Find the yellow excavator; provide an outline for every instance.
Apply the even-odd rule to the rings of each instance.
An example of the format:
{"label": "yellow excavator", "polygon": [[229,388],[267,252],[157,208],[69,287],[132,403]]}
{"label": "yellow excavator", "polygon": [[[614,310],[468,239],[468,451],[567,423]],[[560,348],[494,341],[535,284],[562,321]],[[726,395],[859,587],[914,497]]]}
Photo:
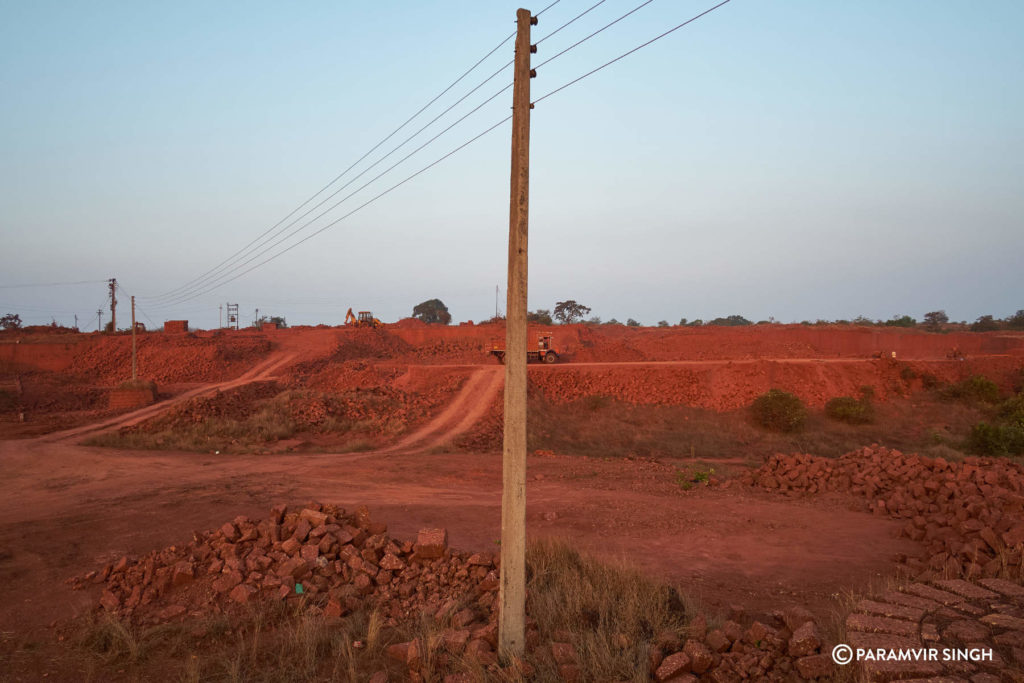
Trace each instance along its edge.
{"label": "yellow excavator", "polygon": [[345,325],[352,325],[358,327],[370,327],[375,328],[380,327],[384,324],[380,320],[374,317],[370,311],[360,311],[357,317],[353,312],[352,308],[348,308],[345,320]]}

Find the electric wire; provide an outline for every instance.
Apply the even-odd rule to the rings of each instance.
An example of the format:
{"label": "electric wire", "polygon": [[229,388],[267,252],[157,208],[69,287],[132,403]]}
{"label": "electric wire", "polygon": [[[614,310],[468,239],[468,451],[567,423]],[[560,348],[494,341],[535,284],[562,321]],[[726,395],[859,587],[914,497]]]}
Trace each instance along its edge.
{"label": "electric wire", "polygon": [[[276,259],[305,242],[337,224],[428,170],[511,119],[510,115],[459,146],[343,215],[265,259],[236,274],[231,274],[267,253],[295,235],[386,174],[512,86],[506,86],[395,164],[299,228],[256,255],[230,269],[202,287],[190,289],[164,305],[169,306],[181,304],[204,295]],[[532,103],[536,104],[571,86],[680,29],[726,4],[732,0],[724,0],[717,4],[655,37],[545,94]],[[648,0],[635,8],[541,63],[537,68],[549,63],[619,22],[654,1]],[[602,0],[545,37],[550,37],[606,1]],[[506,65],[483,82],[485,83],[507,67]],[[557,4],[558,0],[543,11]]]}
{"label": "electric wire", "polygon": [[[225,263],[195,281],[193,285],[185,287],[175,295],[164,295],[155,299],[162,298],[172,300],[202,288],[205,284],[218,279],[222,274],[230,272],[252,260],[239,261],[273,240],[300,221],[305,218],[349,187],[356,181],[411,141],[478,90],[484,85],[510,66],[510,62],[489,76],[458,100],[417,131],[377,160],[306,211],[265,239],[259,238],[244,249],[228,260],[232,263]],[[499,91],[418,148],[411,154],[401,159],[404,161],[427,145],[432,142],[469,116],[510,88],[514,85],[510,83]],[[309,222],[314,222],[325,214],[338,206],[339,202]],[[363,185],[360,189],[346,196],[346,200],[367,186]],[[402,162],[387,169],[390,171]],[[386,173],[376,176],[374,180],[378,179]],[[280,244],[282,240],[278,240],[274,245]],[[310,224],[306,223],[300,231]],[[293,231],[289,236],[293,235],[297,231]]]}
{"label": "electric wire", "polygon": [[[516,35],[513,31],[454,81],[404,122],[323,187],[290,212],[283,218],[245,246],[212,269],[176,288],[155,297],[142,297],[149,299],[159,299],[180,291],[195,283],[233,260],[241,253],[247,251],[252,244],[260,240],[279,226],[329,188],[411,122],[454,87],[505,44]],[[556,0],[540,12],[542,13],[556,4],[561,0]],[[487,79],[493,78],[497,73]]]}
{"label": "electric wire", "polygon": [[[276,238],[287,229],[291,227],[349,187],[357,180],[370,170],[375,167],[411,141],[478,90],[484,85],[513,64],[514,59],[505,64],[466,93],[459,99],[406,139],[357,175],[349,180],[343,185],[302,214],[294,219],[272,235],[265,239],[269,231],[265,232],[259,237],[227,260],[202,276],[171,292],[176,292],[176,296],[171,296],[170,293],[153,298],[157,300],[166,299],[160,303],[167,305],[174,305],[178,300],[206,287],[207,284],[211,284],[216,282],[232,272],[261,256],[274,247],[279,245],[305,228],[338,206],[341,202],[336,203],[329,209],[307,223],[300,229],[291,233],[283,239],[277,241],[267,249],[261,251],[253,257],[238,263],[239,257],[243,258]],[[581,18],[607,1],[601,0],[588,8],[560,26],[536,43],[539,44],[551,37]],[[446,92],[460,80],[469,73],[504,44],[509,38],[515,36],[515,31],[505,39],[454,83],[442,93]],[[509,84],[466,115],[459,119],[456,124],[460,122],[505,91],[513,85]],[[561,0],[556,0],[534,16],[538,16],[552,7]],[[355,192],[348,195],[342,201],[346,200],[365,188],[368,183]],[[305,202],[303,206],[322,192],[329,185]],[[440,133],[446,132],[456,125],[453,124]],[[337,181],[345,173],[341,173],[331,184]],[[287,216],[270,231],[281,225]],[[373,179],[377,180],[385,174],[380,174]],[[440,134],[430,140],[427,144],[438,138]],[[398,164],[387,169],[392,171]],[[438,99],[434,98],[427,106]],[[369,152],[359,160],[365,159]],[[422,145],[416,152],[426,146]],[[408,159],[410,154],[401,161]],[[380,146],[379,143],[374,149]]]}
{"label": "electric wire", "polygon": [[572,19],[537,41],[534,45],[539,45],[573,23],[587,14],[608,0],[601,0]]}
{"label": "electric wire", "polygon": [[[220,287],[276,259],[305,242],[353,215],[423,173],[437,165],[510,120],[513,116],[509,115],[431,163],[425,166],[368,200],[362,204],[277,253],[224,281],[212,287],[209,291]],[[200,292],[177,303],[182,303],[201,296],[207,292]]]}
{"label": "electric wire", "polygon": [[732,0],[723,0],[722,2],[698,14],[644,43],[622,54],[594,69],[564,84],[533,101],[532,104],[536,104],[594,74],[666,36],[676,31],[719,8]]}
{"label": "electric wire", "polygon": [[538,69],[555,60],[584,43],[638,11],[644,7],[655,1],[653,0],[647,0],[626,13],[566,48],[532,68]]}
{"label": "electric wire", "polygon": [[237,263],[220,275],[207,281],[204,285],[193,287],[168,301],[162,302],[158,306],[170,306],[192,298],[193,294],[210,286],[220,286],[219,282],[229,275],[277,247],[312,225],[342,204],[393,170],[499,96],[512,87],[511,83],[493,94],[454,122],[398,161],[379,174],[326,209],[318,215],[245,260]]}
{"label": "electric wire", "polygon": [[562,0],[555,0],[553,2],[533,16],[538,17],[559,3]]}

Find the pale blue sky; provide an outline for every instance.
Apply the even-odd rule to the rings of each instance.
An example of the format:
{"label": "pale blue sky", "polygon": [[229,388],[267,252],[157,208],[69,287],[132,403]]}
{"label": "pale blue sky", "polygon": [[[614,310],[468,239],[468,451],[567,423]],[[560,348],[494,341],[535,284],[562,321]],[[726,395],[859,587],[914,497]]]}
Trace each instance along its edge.
{"label": "pale blue sky", "polygon": [[[752,319],[882,318],[943,308],[956,320],[1023,309],[1024,185],[1024,5],[1018,2],[887,1],[835,2],[733,0],[730,4],[536,106],[532,131],[530,308],[551,308],[556,300],[575,297],[605,319],[634,317],[647,324],[740,313]],[[513,30],[516,5],[499,2],[259,3],[39,2],[0,2],[0,226],[6,257],[0,285],[118,277],[126,291],[150,298],[178,287],[216,265],[271,226],[389,133]],[[297,323],[338,322],[349,305],[394,321],[423,299],[442,298],[458,321],[492,315],[495,284],[505,285],[510,128],[508,123],[398,190],[278,259],[196,300],[165,308],[153,299],[139,300],[151,320],[184,317],[201,326],[216,325],[218,302],[238,301],[247,320],[255,307]],[[533,99],[715,4],[687,0],[658,0],[541,70],[533,85]],[[104,298],[103,284],[76,287],[0,289],[0,306],[36,323],[92,315]],[[509,91],[301,235],[419,169],[509,114]],[[539,47],[536,64],[637,5],[639,0],[610,0]],[[356,171],[405,138],[513,56],[511,41]],[[422,136],[352,186],[357,187],[511,80],[511,70],[488,83]],[[537,41],[597,0],[560,0],[533,30]]]}

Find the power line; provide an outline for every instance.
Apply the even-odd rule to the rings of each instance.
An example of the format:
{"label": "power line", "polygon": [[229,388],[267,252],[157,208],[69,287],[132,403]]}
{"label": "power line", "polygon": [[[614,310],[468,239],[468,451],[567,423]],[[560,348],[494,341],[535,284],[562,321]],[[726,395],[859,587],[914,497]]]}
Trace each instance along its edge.
{"label": "power line", "polygon": [[732,0],[723,0],[722,2],[710,8],[640,45],[628,51],[592,70],[566,83],[552,91],[533,101],[533,105],[545,99],[596,73],[628,56],[678,30],[730,2]]}
{"label": "power line", "polygon": [[511,114],[447,153],[433,162],[422,168],[340,217],[322,227],[279,252],[205,291],[197,293],[176,303],[180,304],[200,296],[222,286],[283,255],[308,240],[318,235],[378,200],[433,167],[455,154],[511,119]]}
{"label": "power line", "polygon": [[552,56],[539,64],[533,68],[538,69],[558,58],[582,44],[641,9],[647,5],[651,4],[654,0],[647,0],[626,13],[580,40]]}
{"label": "power line", "polygon": [[[316,204],[265,239],[259,238],[227,261],[197,280],[190,286],[184,286],[176,295],[166,294],[152,299],[176,299],[204,286],[203,282],[216,281],[221,276],[213,277],[218,273],[229,273],[238,267],[238,261],[271,241],[349,187],[357,180],[411,141],[478,90],[484,85],[511,65],[510,61],[477,85],[421,128]],[[378,179],[432,142],[505,91],[512,87],[510,83],[421,146],[383,173],[375,177],[374,181]],[[370,184],[367,183],[324,212],[284,238],[285,239],[300,231]],[[278,240],[273,247],[285,240]],[[241,265],[252,261],[248,258]]]}
{"label": "power line", "polygon": [[[429,122],[332,193],[282,227],[282,223],[339,179],[438,99],[478,66],[515,35],[514,31],[443,91],[386,138],[379,143],[345,171],[274,226],[211,270],[181,286],[162,295],[149,298],[153,301],[165,300],[168,306],[213,283],[276,247],[311,224],[366,187],[368,183],[304,225],[246,260],[238,261],[264,246],[337,195],[424,131],[511,65],[510,61],[479,83]],[[543,42],[607,1],[601,0],[556,29],[538,42]],[[469,113],[471,114],[509,88],[511,83]],[[538,16],[557,4],[561,0],[557,0],[538,12]],[[402,162],[387,169],[386,174]],[[444,130],[441,134],[451,129],[454,124]],[[455,122],[460,123],[468,114]],[[426,143],[437,139],[439,134]],[[374,177],[375,181],[385,174]],[[413,154],[426,146],[422,145]],[[402,161],[409,159],[409,154]]]}
{"label": "power line", "polygon": [[160,305],[169,306],[193,298],[192,294],[211,286],[220,287],[219,281],[277,247],[304,230],[323,217],[393,170],[490,102],[513,86],[509,84],[493,94],[461,117],[391,166],[313,218],[247,259],[229,268],[225,272],[210,280],[204,285],[193,287]]}
{"label": "power line", "polygon": [[[287,217],[237,252],[212,270],[169,293],[152,298],[156,300],[169,299],[165,304],[172,305],[181,299],[222,279],[226,275],[251,262],[271,249],[279,245],[334,209],[343,202],[367,187],[368,183],[349,195],[301,227],[262,251],[240,263],[238,261],[266,244],[326,203],[331,199],[350,186],[357,180],[411,141],[495,77],[511,66],[513,62],[509,61],[466,93],[459,99],[406,139],[319,202],[265,239],[263,238],[281,224]],[[607,1],[601,0],[557,28],[538,42],[537,45],[553,36]],[[486,100],[418,149],[413,152],[414,154],[473,113],[512,86],[510,84]],[[437,97],[432,100],[427,106],[435,101],[502,46],[511,37],[515,35],[514,31]],[[303,206],[353,168],[350,167],[319,192],[304,203]],[[556,0],[534,16],[538,16],[557,4],[561,0]],[[361,161],[381,145],[378,144],[357,162]],[[408,123],[426,108],[425,106],[405,123]],[[401,163],[399,162],[388,169],[385,174]],[[380,174],[374,178],[374,181],[385,175]],[[403,157],[403,162],[413,154]],[[402,124],[396,132],[407,124]]]}
{"label": "power line", "polygon": [[[460,82],[506,43],[515,36],[514,30],[454,81],[411,116],[404,122],[323,187],[290,212],[283,218],[245,246],[212,269],[176,288],[155,297],[143,297],[153,299],[158,299],[180,291],[195,283],[233,260],[241,253],[245,252],[255,243],[274,230],[330,187],[411,122]],[[557,4],[561,0],[557,0],[543,9],[541,13]],[[480,87],[479,85],[467,94],[463,99]],[[495,77],[496,73],[484,81]]]}
{"label": "power line", "polygon": [[[535,16],[538,17],[551,8],[559,3],[562,0],[556,0],[543,9],[538,12]],[[515,36],[515,32],[514,31],[510,37]]]}
{"label": "power line", "polygon": [[601,0],[595,4],[564,24],[536,42],[535,45],[539,45],[573,23],[587,14],[594,9],[595,9],[607,0]]}

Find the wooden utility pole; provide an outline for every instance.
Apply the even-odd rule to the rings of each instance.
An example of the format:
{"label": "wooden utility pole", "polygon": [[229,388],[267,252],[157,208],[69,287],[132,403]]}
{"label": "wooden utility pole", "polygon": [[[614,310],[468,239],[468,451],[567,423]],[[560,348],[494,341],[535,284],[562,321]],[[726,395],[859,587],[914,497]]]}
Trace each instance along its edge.
{"label": "wooden utility pole", "polygon": [[517,14],[513,100],[510,211],[506,324],[503,463],[499,653],[504,658],[521,657],[525,651],[525,568],[527,397],[527,355],[528,203],[530,108],[531,50],[530,31],[537,21],[527,9],[518,9]]}
{"label": "wooden utility pole", "polygon": [[131,312],[132,334],[132,382],[137,381],[137,357],[136,334],[135,305],[135,296],[131,295]]}

